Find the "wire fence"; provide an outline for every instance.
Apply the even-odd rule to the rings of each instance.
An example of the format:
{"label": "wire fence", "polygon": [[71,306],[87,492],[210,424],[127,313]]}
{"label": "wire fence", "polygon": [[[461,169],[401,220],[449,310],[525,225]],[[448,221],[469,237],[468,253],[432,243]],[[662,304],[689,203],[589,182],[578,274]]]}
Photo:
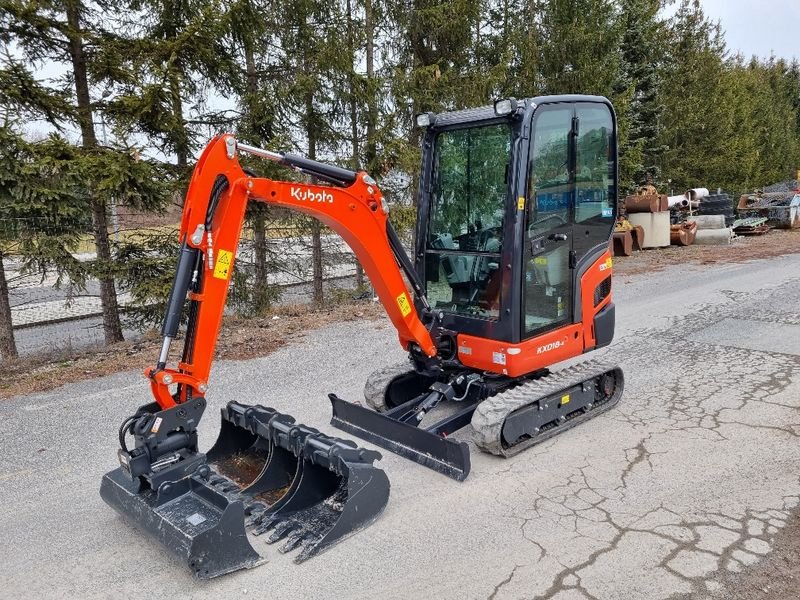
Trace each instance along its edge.
{"label": "wire fence", "polygon": [[[158,304],[165,301],[173,275],[181,213],[178,206],[157,215],[137,212],[123,207],[109,207],[108,215],[111,262],[105,268],[98,259],[92,224],[84,219],[54,218],[30,218],[0,219],[0,257],[3,279],[0,283],[0,295],[5,295],[10,315],[4,315],[2,297],[0,301],[0,321],[9,319],[19,355],[52,350],[69,350],[103,342],[100,272],[113,276],[126,337],[130,338],[156,324],[162,313]],[[261,311],[275,303],[302,303],[311,301],[315,288],[322,292],[324,304],[334,288],[346,289],[355,294],[369,291],[366,287],[356,290],[360,277],[354,255],[339,236],[323,227],[314,227],[311,219],[281,210],[270,210],[246,220],[237,252],[227,311],[245,314]],[[319,261],[318,276],[315,282],[314,260]]]}

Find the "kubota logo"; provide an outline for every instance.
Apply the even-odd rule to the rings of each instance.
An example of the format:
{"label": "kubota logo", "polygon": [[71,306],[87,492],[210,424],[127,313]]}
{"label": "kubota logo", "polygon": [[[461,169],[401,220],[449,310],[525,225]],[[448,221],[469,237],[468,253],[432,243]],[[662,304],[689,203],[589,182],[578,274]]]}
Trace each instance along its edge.
{"label": "kubota logo", "polygon": [[541,354],[561,347],[567,343],[563,340],[560,340],[553,342],[537,347],[537,354]]}
{"label": "kubota logo", "polygon": [[294,199],[299,201],[318,202],[333,203],[334,199],[333,195],[331,193],[324,191],[318,192],[314,192],[310,190],[297,187],[292,187],[290,190],[290,196]]}

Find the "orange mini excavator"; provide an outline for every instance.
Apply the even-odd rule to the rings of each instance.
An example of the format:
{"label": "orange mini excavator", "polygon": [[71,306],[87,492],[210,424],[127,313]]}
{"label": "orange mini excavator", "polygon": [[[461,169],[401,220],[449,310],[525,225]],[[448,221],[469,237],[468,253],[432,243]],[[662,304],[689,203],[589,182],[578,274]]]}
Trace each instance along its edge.
{"label": "orange mini excavator", "polygon": [[[334,426],[460,481],[470,472],[469,444],[449,435],[471,423],[478,448],[507,457],[613,407],[623,392],[622,370],[592,361],[551,372],[550,366],[610,344],[614,329],[609,242],[617,214],[616,119],[610,102],[593,96],[551,96],[524,100],[506,99],[484,108],[417,116],[417,124],[425,129],[413,260],[409,257],[388,219],[388,208],[375,181],[369,176],[286,153],[277,153],[242,144],[229,134],[213,139],[201,155],[188,188],[180,232],[181,250],[163,329],[163,345],[156,365],[146,370],[154,398],[120,426],[120,467],[104,476],[100,492],[105,501],[153,534],[188,563],[199,577],[211,577],[262,562],[246,535],[272,532],[267,541],[285,540],[284,552],[301,546],[297,561],[314,555],[376,519],[388,501],[389,485],[385,473],[372,464],[381,455],[295,422],[293,418],[268,407],[231,402],[222,409],[222,428],[216,444],[205,454],[198,450],[197,426],[205,408],[209,374],[248,201],[266,202],[312,215],[343,237],[363,266],[408,355],[408,363],[373,373],[364,389],[369,408],[331,396]],[[273,161],[318,179],[319,185],[259,178],[244,170],[237,159],[242,152]],[[171,365],[170,346],[188,313],[181,358]]]}

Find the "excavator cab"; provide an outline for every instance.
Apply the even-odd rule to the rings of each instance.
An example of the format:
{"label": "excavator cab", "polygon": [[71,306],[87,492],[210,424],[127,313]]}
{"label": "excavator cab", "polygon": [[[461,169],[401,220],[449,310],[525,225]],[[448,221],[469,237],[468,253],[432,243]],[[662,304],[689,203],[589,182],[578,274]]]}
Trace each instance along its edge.
{"label": "excavator cab", "polygon": [[[617,167],[614,112],[606,99],[564,96],[516,103],[508,113],[493,107],[442,114],[430,119],[424,136],[415,265],[425,283],[426,294],[443,330],[516,344],[567,324],[581,322],[581,291],[574,282],[606,249],[616,216],[616,173]],[[610,342],[610,331],[599,341]]]}
{"label": "excavator cab", "polygon": [[[426,318],[439,354],[434,363],[411,345],[411,364],[377,371],[365,386],[365,398],[376,413],[332,396],[334,425],[456,479],[466,478],[470,468],[468,444],[449,436],[471,423],[478,447],[506,457],[612,407],[619,399],[623,384],[622,372],[615,366],[589,365],[561,378],[548,370],[555,364],[610,344],[614,329],[614,306],[611,300],[611,258],[608,248],[617,213],[617,157],[615,113],[608,99],[590,96],[551,96],[520,101],[508,99],[483,108],[419,116],[418,124],[425,127],[412,278],[418,277],[422,290],[416,301],[416,310]],[[440,420],[432,420],[432,412],[443,400],[456,403],[458,408]]]}

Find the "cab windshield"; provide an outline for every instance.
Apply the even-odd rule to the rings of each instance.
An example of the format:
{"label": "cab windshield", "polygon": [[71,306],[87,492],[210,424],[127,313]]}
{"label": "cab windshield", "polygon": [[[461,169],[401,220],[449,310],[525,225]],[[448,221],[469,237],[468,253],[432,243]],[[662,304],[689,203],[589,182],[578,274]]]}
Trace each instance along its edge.
{"label": "cab windshield", "polygon": [[437,308],[487,318],[498,318],[500,303],[500,260],[504,217],[508,192],[508,175],[511,147],[511,129],[507,123],[444,131],[438,134],[435,141],[430,217],[426,241],[426,273],[427,295]]}

